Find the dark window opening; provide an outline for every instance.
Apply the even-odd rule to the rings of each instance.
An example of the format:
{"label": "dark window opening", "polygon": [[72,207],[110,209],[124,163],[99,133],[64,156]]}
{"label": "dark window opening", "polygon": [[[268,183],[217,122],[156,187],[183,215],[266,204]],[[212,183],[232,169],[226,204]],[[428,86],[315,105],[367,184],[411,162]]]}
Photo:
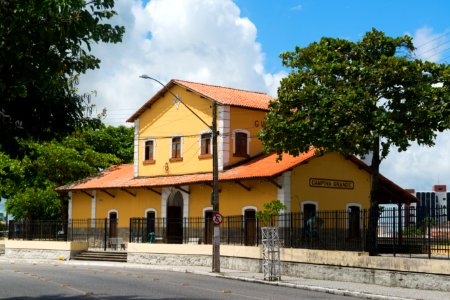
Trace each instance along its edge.
{"label": "dark window opening", "polygon": [[235,135],[235,151],[234,156],[241,157],[248,157],[248,151],[247,147],[248,143],[247,142],[248,136],[246,133],[240,132],[236,132]]}

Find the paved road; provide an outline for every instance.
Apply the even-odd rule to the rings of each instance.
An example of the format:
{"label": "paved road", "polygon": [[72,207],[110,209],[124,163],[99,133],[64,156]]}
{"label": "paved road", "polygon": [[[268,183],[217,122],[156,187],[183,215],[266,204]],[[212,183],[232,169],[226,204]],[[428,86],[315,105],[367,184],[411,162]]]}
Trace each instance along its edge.
{"label": "paved road", "polygon": [[82,266],[55,264],[37,264],[0,262],[0,299],[118,299],[247,299],[351,299],[347,297],[285,287],[280,287],[249,282],[245,282],[195,274],[135,268],[123,268],[100,266]]}

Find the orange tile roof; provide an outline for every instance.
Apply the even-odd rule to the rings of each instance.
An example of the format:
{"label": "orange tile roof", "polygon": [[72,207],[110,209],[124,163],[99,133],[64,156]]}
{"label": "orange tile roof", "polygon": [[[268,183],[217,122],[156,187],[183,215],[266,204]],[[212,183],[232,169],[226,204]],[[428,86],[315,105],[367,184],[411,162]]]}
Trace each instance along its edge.
{"label": "orange tile roof", "polygon": [[[69,191],[118,188],[127,188],[158,187],[184,185],[188,184],[212,182],[212,173],[206,173],[179,175],[151,177],[134,177],[134,168],[133,164],[123,164],[125,165],[114,166],[94,176],[57,188],[56,191]],[[313,149],[308,152],[302,154],[296,157],[288,154],[283,154],[282,160],[278,162],[276,160],[278,156],[274,154],[263,155],[246,163],[232,168],[219,173],[219,182],[227,181],[262,178],[273,178],[315,157],[315,150]],[[385,177],[380,174],[380,183],[383,188],[387,189],[412,202],[416,202],[418,199]],[[349,160],[356,164],[360,168],[370,173],[370,167],[354,156],[350,156]]]}
{"label": "orange tile roof", "polygon": [[[212,181],[212,173],[206,173],[179,175],[151,177],[133,177],[134,172],[134,168],[132,164],[126,164],[112,167],[104,171],[99,174],[83,180],[64,186],[58,188],[57,191],[66,191],[96,189],[119,188],[156,187],[179,185]],[[276,162],[277,154],[265,155],[241,165],[219,173],[219,180],[224,181],[257,178],[264,178],[277,176],[314,156],[314,149],[297,157],[286,154],[283,155],[283,160]]]}
{"label": "orange tile roof", "polygon": [[263,110],[267,111],[269,103],[273,98],[263,93],[243,90],[226,87],[186,81],[180,80],[172,79],[167,85],[160,90],[137,111],[126,121],[129,122],[134,122],[146,109],[150,108],[152,104],[160,98],[169,90],[175,85],[181,86],[194,92],[201,96],[224,105],[236,106],[241,107]]}

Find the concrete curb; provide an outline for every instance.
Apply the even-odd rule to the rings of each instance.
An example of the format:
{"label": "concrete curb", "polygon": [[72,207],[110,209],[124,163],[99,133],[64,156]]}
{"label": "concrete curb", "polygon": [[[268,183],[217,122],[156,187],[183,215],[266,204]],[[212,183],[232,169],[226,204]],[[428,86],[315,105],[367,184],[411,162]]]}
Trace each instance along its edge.
{"label": "concrete curb", "polygon": [[[56,264],[67,265],[90,266],[102,266],[128,268],[148,269],[165,271],[169,271],[217,277],[235,280],[278,286],[294,288],[343,296],[349,296],[366,299],[379,300],[415,300],[412,298],[407,298],[374,294],[365,292],[334,288],[330,288],[312,285],[308,285],[279,281],[267,281],[255,278],[240,276],[228,275],[225,273],[215,273],[179,266],[144,265],[140,264],[119,263],[111,262],[80,261],[68,260],[46,260],[42,259],[38,260],[18,258],[8,259],[4,257],[0,257],[0,261],[3,261],[13,263],[20,262],[36,264]],[[246,274],[244,271],[242,274]]]}

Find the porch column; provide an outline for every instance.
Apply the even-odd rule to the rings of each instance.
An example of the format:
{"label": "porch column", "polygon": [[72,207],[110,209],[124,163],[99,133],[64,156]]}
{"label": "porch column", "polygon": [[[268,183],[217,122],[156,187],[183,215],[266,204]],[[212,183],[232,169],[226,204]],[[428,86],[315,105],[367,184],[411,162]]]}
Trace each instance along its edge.
{"label": "porch column", "polygon": [[284,172],[281,176],[277,178],[277,183],[283,188],[278,188],[277,190],[277,194],[278,200],[286,206],[286,210],[281,211],[282,213],[287,212],[291,212],[291,171],[286,171],[288,172]]}
{"label": "porch column", "polygon": [[68,194],[69,198],[68,203],[68,219],[71,220],[72,218],[72,201],[73,197],[72,196],[72,192],[69,192]]}
{"label": "porch column", "polygon": [[219,171],[223,171],[224,167],[229,164],[230,154],[230,106],[222,106],[221,104],[218,108],[218,121],[217,119],[218,126],[217,130],[219,131],[218,142],[218,167]]}
{"label": "porch column", "polygon": [[91,227],[94,228],[95,228],[96,224],[95,220],[96,218],[96,190],[94,190],[92,191],[91,206]]}
{"label": "porch column", "polygon": [[134,123],[134,155],[133,159],[134,163],[134,177],[137,177],[139,172],[139,148],[139,119],[136,119]]}

